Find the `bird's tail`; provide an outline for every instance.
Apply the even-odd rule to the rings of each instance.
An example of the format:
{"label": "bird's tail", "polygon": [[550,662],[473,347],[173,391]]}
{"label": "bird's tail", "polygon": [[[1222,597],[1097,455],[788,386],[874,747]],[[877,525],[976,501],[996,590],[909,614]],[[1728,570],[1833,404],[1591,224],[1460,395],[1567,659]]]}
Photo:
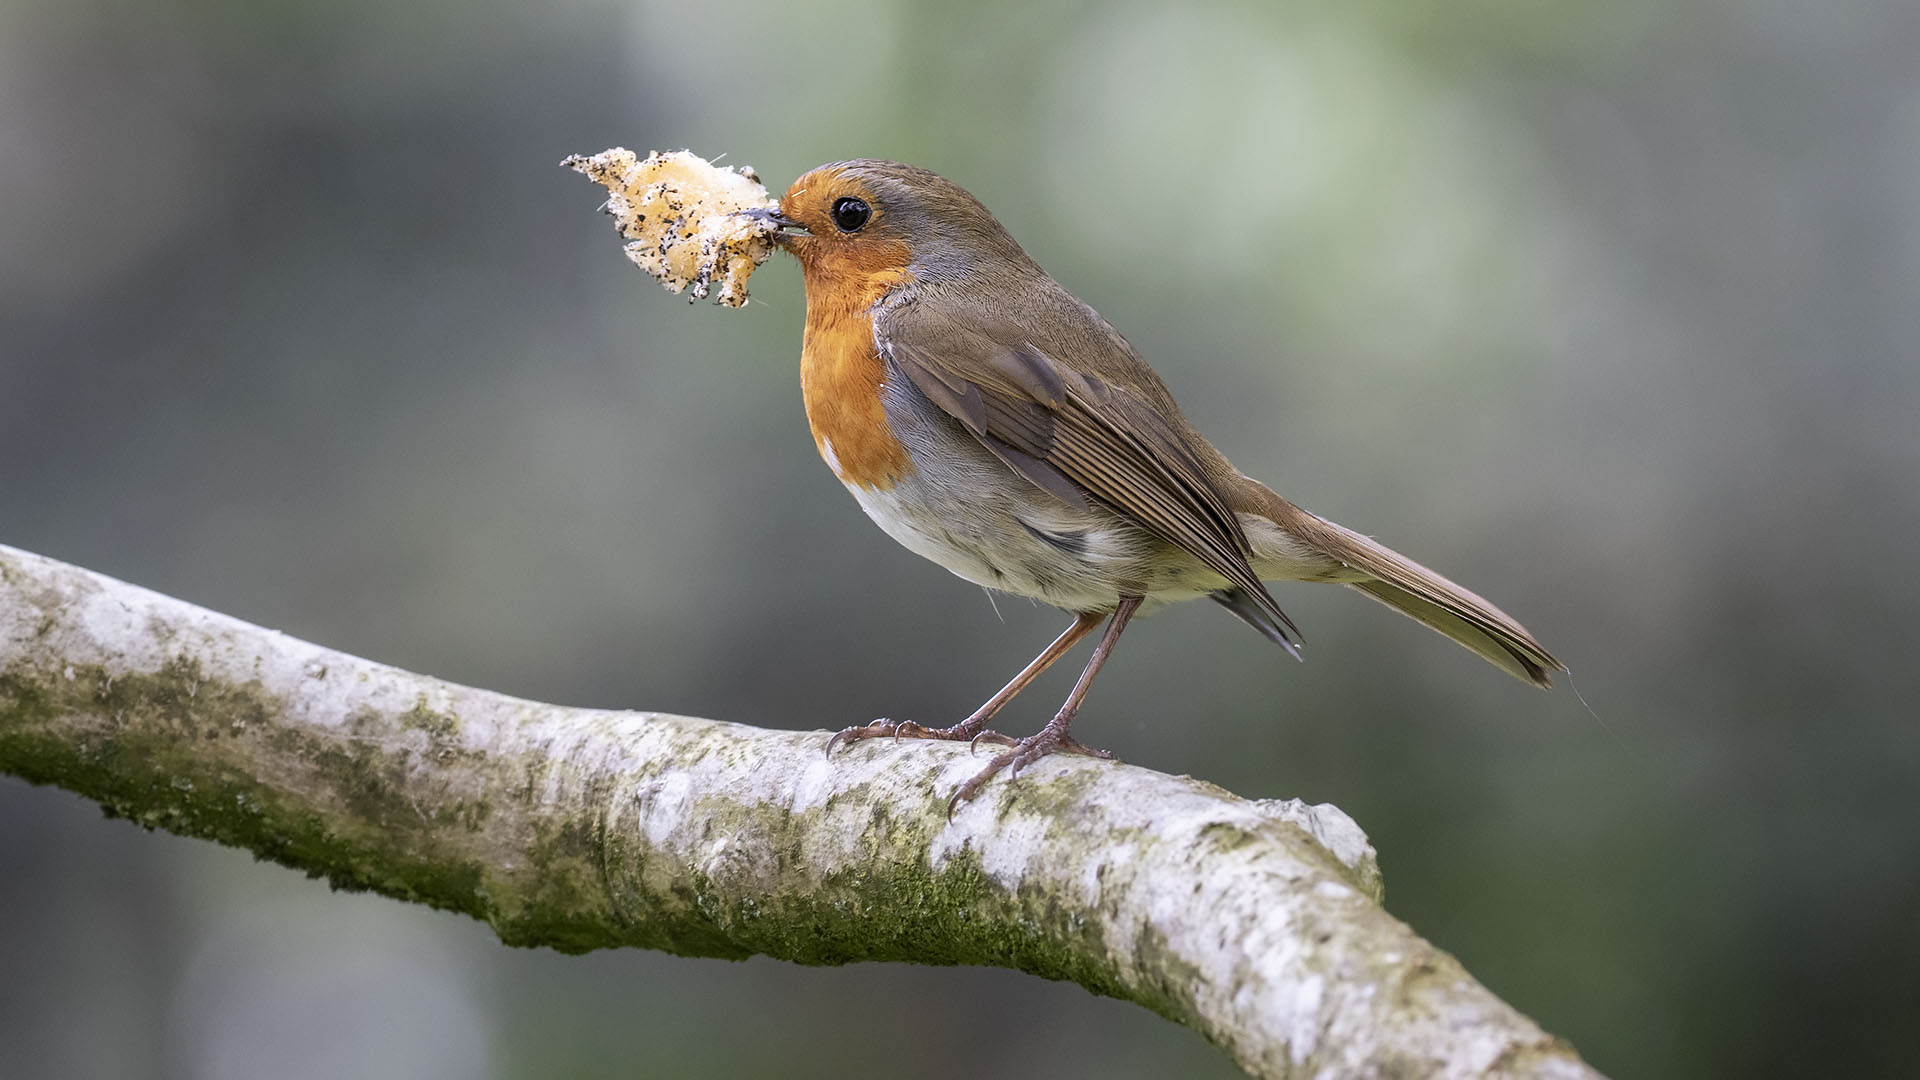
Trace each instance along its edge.
{"label": "bird's tail", "polygon": [[1273,501],[1271,518],[1289,533],[1352,570],[1367,575],[1365,579],[1347,581],[1352,587],[1450,638],[1518,678],[1544,688],[1552,686],[1551,673],[1568,670],[1525,627],[1485,599],[1367,537],[1296,507],[1269,491]]}

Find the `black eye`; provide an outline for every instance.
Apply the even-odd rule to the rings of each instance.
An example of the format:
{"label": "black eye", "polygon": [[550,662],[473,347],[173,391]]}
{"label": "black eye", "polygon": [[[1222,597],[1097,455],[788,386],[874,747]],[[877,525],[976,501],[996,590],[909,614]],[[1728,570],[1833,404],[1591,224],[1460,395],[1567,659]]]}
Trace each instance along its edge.
{"label": "black eye", "polygon": [[830,215],[835,226],[842,231],[850,233],[859,230],[871,217],[871,210],[867,202],[857,197],[841,197],[833,203]]}

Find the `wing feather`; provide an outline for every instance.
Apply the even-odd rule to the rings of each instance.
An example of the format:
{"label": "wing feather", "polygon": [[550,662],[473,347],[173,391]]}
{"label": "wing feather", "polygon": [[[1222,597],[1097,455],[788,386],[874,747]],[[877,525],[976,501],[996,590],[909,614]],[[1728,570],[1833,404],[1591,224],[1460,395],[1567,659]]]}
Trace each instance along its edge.
{"label": "wing feather", "polygon": [[921,392],[1015,471],[1037,486],[1072,502],[1092,497],[1192,555],[1228,581],[1242,617],[1273,630],[1291,650],[1299,632],[1269,594],[1250,564],[1251,549],[1237,517],[1207,477],[1200,454],[1150,403],[1126,387],[1071,369],[1025,340],[1004,341],[979,331],[904,319],[894,321],[882,343],[889,360]]}

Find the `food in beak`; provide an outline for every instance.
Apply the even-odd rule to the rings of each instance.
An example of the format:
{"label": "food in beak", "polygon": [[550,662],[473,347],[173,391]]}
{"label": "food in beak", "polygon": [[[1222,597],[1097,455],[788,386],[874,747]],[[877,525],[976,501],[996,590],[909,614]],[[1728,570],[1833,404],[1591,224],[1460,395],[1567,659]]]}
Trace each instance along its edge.
{"label": "food in beak", "polygon": [[609,189],[605,211],[615,218],[628,258],[677,294],[691,286],[692,299],[706,299],[713,281],[721,283],[715,302],[736,308],[747,302],[746,280],[774,251],[773,239],[786,220],[777,213],[779,202],[769,196],[750,167],[720,167],[688,151],[652,152],[643,160],[622,147],[591,156],[574,155],[561,162]]}

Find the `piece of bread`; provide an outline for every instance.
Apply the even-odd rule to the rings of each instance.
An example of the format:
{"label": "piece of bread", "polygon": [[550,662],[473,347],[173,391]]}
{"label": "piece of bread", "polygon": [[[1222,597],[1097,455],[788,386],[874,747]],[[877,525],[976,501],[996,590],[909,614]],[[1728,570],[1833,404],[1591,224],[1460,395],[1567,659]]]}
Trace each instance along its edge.
{"label": "piece of bread", "polygon": [[620,235],[630,241],[625,248],[628,258],[677,294],[692,285],[692,299],[706,299],[711,283],[720,281],[716,302],[737,308],[747,301],[746,278],[772,254],[775,225],[765,219],[740,215],[741,210],[778,208],[750,167],[720,167],[688,151],[652,152],[643,160],[624,148],[614,148],[592,156],[574,155],[561,162],[609,189],[604,211],[614,217]]}

